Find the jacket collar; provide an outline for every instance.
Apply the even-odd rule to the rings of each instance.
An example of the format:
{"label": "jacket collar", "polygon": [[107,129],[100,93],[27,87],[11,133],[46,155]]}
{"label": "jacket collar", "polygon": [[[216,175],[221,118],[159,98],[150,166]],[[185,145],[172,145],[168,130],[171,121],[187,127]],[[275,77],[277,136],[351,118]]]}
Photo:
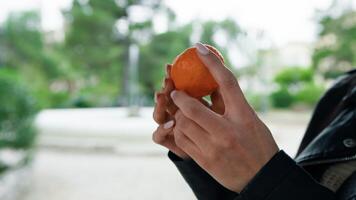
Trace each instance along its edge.
{"label": "jacket collar", "polygon": [[302,165],[309,165],[317,163],[326,163],[342,161],[347,160],[351,160],[356,159],[356,108],[355,104],[356,96],[356,88],[353,88],[349,94],[345,96],[342,100],[348,102],[348,106],[340,112],[330,124],[320,133],[300,152],[296,158],[296,161]]}

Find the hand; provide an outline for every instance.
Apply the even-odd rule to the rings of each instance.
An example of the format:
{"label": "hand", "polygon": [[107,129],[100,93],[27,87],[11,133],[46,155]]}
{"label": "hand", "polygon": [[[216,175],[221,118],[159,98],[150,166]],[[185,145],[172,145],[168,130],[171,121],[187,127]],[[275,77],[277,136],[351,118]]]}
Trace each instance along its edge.
{"label": "hand", "polygon": [[[177,112],[177,108],[170,96],[170,93],[174,90],[174,86],[173,82],[170,78],[171,65],[169,63],[166,67],[166,76],[164,80],[163,87],[160,92],[155,94],[155,101],[156,103],[154,108],[153,117],[154,119],[159,125],[153,134],[152,138],[154,142],[163,146],[164,146],[177,155],[183,159],[190,159],[189,155],[187,154],[181,149],[176,145],[173,132],[174,123],[175,123],[173,115]],[[203,99],[199,99],[200,103],[201,102],[215,112],[220,114],[224,113],[224,104],[221,95],[218,91],[212,92],[211,99],[212,103],[211,105]]]}
{"label": "hand", "polygon": [[247,102],[239,86],[238,82],[234,76],[215,55],[208,50],[205,46],[198,43],[197,46],[199,56],[211,73],[219,85],[219,90],[225,106],[224,112],[220,114],[206,108],[202,103],[183,92],[177,91],[173,91],[171,94],[172,99],[179,109],[175,114],[176,125],[173,129],[175,142],[177,146],[185,152],[222,185],[233,191],[240,192],[256,174],[273,156],[279,150],[269,130],[256,114]]}
{"label": "hand", "polygon": [[177,155],[183,159],[188,159],[189,157],[185,152],[178,147],[175,143],[173,132],[173,128],[175,122],[172,115],[176,112],[177,108],[170,97],[170,92],[174,90],[174,85],[170,77],[170,71],[172,66],[167,64],[166,69],[166,76],[164,80],[163,87],[159,93],[155,93],[155,101],[156,103],[154,108],[153,117],[155,121],[159,124],[158,128],[155,131],[152,136],[152,140],[156,143],[164,146]]}

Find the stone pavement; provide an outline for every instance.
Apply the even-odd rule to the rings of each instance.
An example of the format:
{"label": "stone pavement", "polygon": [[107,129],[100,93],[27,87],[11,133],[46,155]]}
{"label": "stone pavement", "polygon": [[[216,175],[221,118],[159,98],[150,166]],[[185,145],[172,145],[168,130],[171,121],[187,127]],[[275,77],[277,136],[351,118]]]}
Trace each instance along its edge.
{"label": "stone pavement", "polygon": [[33,165],[33,171],[30,187],[20,200],[136,200],[140,199],[145,200],[194,200],[193,194],[180,176],[172,163],[170,163],[166,157],[159,156],[151,157],[137,157],[133,156],[127,157],[118,156],[113,154],[89,153],[91,154],[50,151],[42,151],[40,150]]}
{"label": "stone pavement", "polygon": [[[36,124],[41,134],[40,136],[38,153],[33,164],[33,173],[30,179],[30,186],[25,194],[17,200],[101,200],[133,200],[137,199],[154,200],[186,200],[195,199],[192,193],[173,165],[166,156],[166,150],[151,142],[151,134],[156,126],[151,119],[152,108],[145,108],[141,110],[141,116],[128,118],[125,109],[119,108],[109,109],[61,110],[48,110],[41,113],[37,119]],[[290,155],[294,155],[298,146],[307,123],[310,117],[310,113],[275,111],[261,116],[271,130],[279,146]]]}
{"label": "stone pavement", "polygon": [[[36,125],[40,133],[39,143],[41,147],[57,148],[61,150],[90,150],[94,149],[97,151],[114,152],[119,154],[162,155],[162,149],[151,142],[151,135],[157,126],[152,119],[152,113],[153,109],[149,107],[141,108],[140,117],[127,117],[128,112],[126,108],[105,108],[83,109],[74,109],[46,110],[41,112],[37,118]],[[310,113],[306,112],[280,111],[275,111],[259,115],[271,130],[276,140],[283,149],[291,155],[294,155],[297,147],[310,117]]]}

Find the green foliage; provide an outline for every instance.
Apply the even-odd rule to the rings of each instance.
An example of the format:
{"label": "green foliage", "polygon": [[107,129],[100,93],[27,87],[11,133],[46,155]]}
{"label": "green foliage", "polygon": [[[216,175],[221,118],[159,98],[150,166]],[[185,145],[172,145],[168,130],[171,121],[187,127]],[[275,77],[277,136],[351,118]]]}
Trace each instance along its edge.
{"label": "green foliage", "polygon": [[[99,0],[93,0],[85,1],[74,0],[71,9],[64,13],[68,26],[63,48],[64,57],[67,61],[69,66],[68,75],[63,77],[68,84],[67,90],[69,94],[65,106],[82,106],[81,103],[74,102],[81,102],[85,99],[87,99],[86,94],[82,94],[81,92],[97,86],[116,89],[116,94],[100,94],[107,98],[116,98],[119,91],[121,71],[120,70],[123,64],[120,60],[123,53],[122,45],[119,44],[115,33],[115,24],[118,18],[126,16],[126,11],[124,7],[118,7],[114,0],[103,1]],[[91,103],[85,103],[88,105]]]}
{"label": "green foliage", "polygon": [[19,79],[17,75],[12,71],[0,68],[0,104],[2,105],[0,108],[0,147],[25,148],[30,148],[33,144],[35,140],[36,133],[32,126],[33,119],[37,111],[34,100],[24,86],[19,83]]}
{"label": "green foliage", "polygon": [[[239,35],[242,31],[238,24],[233,20],[229,18],[221,21],[206,21],[201,23],[202,29],[202,33],[200,37],[200,41],[204,43],[212,45],[218,49],[225,57],[225,62],[227,66],[231,66],[231,63],[229,58],[227,55],[227,50],[228,52],[227,46],[232,43],[236,43],[236,40]],[[224,45],[219,44],[215,39],[216,34],[218,34],[226,39],[227,44],[222,44]]]}
{"label": "green foliage", "polygon": [[[228,66],[230,62],[226,53],[228,44],[233,44],[241,30],[234,20],[193,22],[182,26],[176,26],[174,13],[158,0],[147,1],[139,0],[122,1],[110,0],[89,0],[85,1],[73,0],[71,8],[62,12],[65,18],[65,34],[64,41],[53,39],[52,33],[42,32],[39,14],[35,12],[21,12],[11,14],[8,19],[0,29],[0,67],[16,70],[20,79],[27,85],[30,92],[36,99],[41,108],[84,107],[124,105],[130,93],[132,77],[129,60],[129,49],[133,46],[139,47],[138,77],[139,99],[152,99],[154,90],[159,89],[165,72],[164,67],[166,63],[170,63],[182,51],[192,45],[192,35],[198,35],[193,25],[201,28],[201,35],[193,39],[216,46],[221,51],[225,57]],[[154,32],[152,20],[156,14],[165,15],[170,22],[167,31],[159,34]],[[139,20],[131,16],[138,12],[142,12],[148,16]],[[221,44],[215,41],[217,35],[224,37],[227,44]]]}
{"label": "green foliage", "polygon": [[293,67],[288,67],[276,75],[274,79],[277,84],[288,86],[293,84],[297,84],[301,82],[311,82],[313,79],[313,72],[311,68]]}
{"label": "green foliage", "polygon": [[153,97],[153,91],[160,89],[165,71],[165,65],[168,63],[172,63],[176,56],[188,47],[192,46],[191,41],[191,35],[194,35],[193,26],[201,25],[203,31],[199,37],[198,41],[212,45],[219,49],[225,57],[225,61],[229,67],[230,63],[227,53],[226,47],[218,45],[214,39],[216,33],[225,34],[228,41],[233,41],[238,36],[241,31],[235,21],[228,19],[221,21],[211,21],[192,23],[172,29],[164,33],[153,35],[150,41],[140,47],[139,74],[140,85],[142,94],[149,97],[151,100]]}
{"label": "green foliage", "polygon": [[355,21],[356,15],[356,11],[351,11],[351,10],[344,13],[337,17],[333,17],[327,14],[322,17],[319,22],[321,29],[319,36],[319,40],[312,56],[313,66],[316,70],[323,74],[325,78],[334,78],[345,72],[345,71],[356,67],[356,25]]}
{"label": "green foliage", "polygon": [[[72,106],[80,105],[93,106],[111,106],[117,104],[118,96],[125,98],[128,94],[129,86],[129,47],[133,44],[141,43],[144,35],[149,38],[152,34],[152,20],[148,18],[142,21],[136,21],[129,18],[133,8],[143,8],[147,10],[151,10],[154,15],[155,10],[161,9],[160,0],[154,0],[149,2],[137,0],[126,1],[123,3],[113,0],[101,1],[103,0],[90,0],[86,1],[74,0],[71,9],[64,13],[68,24],[68,27],[64,44],[65,54],[72,69],[72,77],[67,81],[71,82],[70,95],[70,101]],[[122,22],[123,26],[118,26],[118,22]],[[78,104],[72,102],[83,102]]]}
{"label": "green foliage", "polygon": [[56,102],[52,102],[52,95],[56,95],[50,90],[50,83],[62,75],[59,63],[61,62],[57,52],[45,45],[43,34],[40,29],[40,19],[38,13],[30,11],[28,12],[14,13],[10,14],[9,18],[5,23],[0,34],[0,49],[3,49],[0,54],[0,65],[4,68],[15,70],[19,74],[19,78],[27,85],[29,89],[39,102],[42,107],[56,107]]}
{"label": "green foliage", "polygon": [[165,71],[165,64],[172,63],[175,57],[181,52],[190,46],[190,37],[192,30],[191,26],[186,26],[179,29],[179,31],[170,31],[160,34],[155,35],[149,43],[141,47],[141,53],[139,63],[139,77],[142,93],[147,96],[153,97],[153,91],[158,90],[161,86]]}
{"label": "green foliage", "polygon": [[254,110],[259,111],[266,111],[266,110],[269,106],[269,101],[268,96],[263,95],[258,93],[251,93],[245,92],[244,95],[245,95],[248,102],[253,108]]}
{"label": "green foliage", "polygon": [[278,90],[272,93],[271,96],[272,105],[277,108],[287,108],[291,106],[294,100],[293,96],[289,91],[287,88],[283,87]]}
{"label": "green foliage", "polygon": [[114,0],[100,1],[102,0],[91,0],[84,4],[77,0],[75,0],[70,11],[66,13],[67,20],[69,23],[69,27],[66,34],[65,47],[67,51],[67,55],[70,59],[70,63],[74,68],[82,73],[87,73],[91,74],[93,70],[98,73],[103,73],[111,67],[117,67],[118,63],[116,60],[120,55],[120,50],[116,42],[117,42],[114,34],[114,26],[118,16],[125,14],[116,4]]}
{"label": "green foliage", "polygon": [[4,26],[2,36],[0,41],[2,46],[6,50],[3,55],[3,61],[5,66],[11,64],[11,67],[17,67],[30,64],[28,63],[41,63],[41,56],[38,52],[42,51],[43,45],[42,36],[39,30],[40,20],[38,14],[34,12],[26,12],[22,13],[10,14],[10,15]]}
{"label": "green foliage", "polygon": [[[44,39],[40,27],[40,18],[37,12],[28,11],[30,12],[15,13],[11,13],[3,28],[0,39],[0,45],[4,50],[1,55],[2,64],[5,66],[16,69],[22,72],[26,72],[30,69],[43,77],[48,77],[52,78],[58,75],[58,69],[56,64],[52,57],[51,51],[49,49],[45,49]],[[30,77],[35,79],[37,77]]]}
{"label": "green foliage", "polygon": [[312,83],[307,83],[303,85],[303,86],[295,95],[295,101],[298,102],[303,103],[307,105],[315,105],[319,100],[322,94],[324,93],[325,89],[324,87],[316,85],[317,84],[310,82]]}
{"label": "green foliage", "polygon": [[277,85],[278,89],[273,92],[270,97],[272,102],[273,106],[279,108],[287,108],[293,105],[298,104],[303,104],[309,106],[315,105],[322,94],[325,90],[324,87],[317,85],[314,80],[313,74],[313,70],[309,68],[297,67],[290,67],[285,69],[280,72],[275,76],[274,81]]}

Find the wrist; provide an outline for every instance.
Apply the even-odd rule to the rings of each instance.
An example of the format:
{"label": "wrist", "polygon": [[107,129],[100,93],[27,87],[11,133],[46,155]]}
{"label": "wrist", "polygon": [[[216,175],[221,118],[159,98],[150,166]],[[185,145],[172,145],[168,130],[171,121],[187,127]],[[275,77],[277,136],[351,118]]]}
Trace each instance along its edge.
{"label": "wrist", "polygon": [[262,160],[258,164],[252,165],[247,169],[242,177],[238,178],[238,180],[235,179],[236,183],[234,187],[229,189],[235,192],[239,193],[256,177],[265,167],[269,163],[273,160],[280,151],[278,147],[276,149],[269,154],[267,154],[271,156],[265,157],[267,158]]}

